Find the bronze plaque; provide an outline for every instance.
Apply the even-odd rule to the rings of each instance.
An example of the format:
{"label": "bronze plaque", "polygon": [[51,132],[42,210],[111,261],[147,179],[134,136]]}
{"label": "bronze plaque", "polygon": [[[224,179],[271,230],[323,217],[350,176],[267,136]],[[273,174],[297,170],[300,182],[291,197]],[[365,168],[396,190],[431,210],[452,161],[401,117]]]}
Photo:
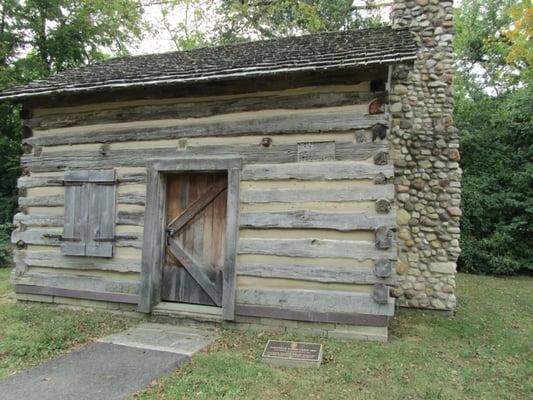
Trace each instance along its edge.
{"label": "bronze plaque", "polygon": [[315,343],[296,342],[286,341],[269,340],[266,345],[262,356],[263,360],[276,364],[296,367],[300,366],[304,367],[309,366],[318,367],[322,360],[322,345]]}

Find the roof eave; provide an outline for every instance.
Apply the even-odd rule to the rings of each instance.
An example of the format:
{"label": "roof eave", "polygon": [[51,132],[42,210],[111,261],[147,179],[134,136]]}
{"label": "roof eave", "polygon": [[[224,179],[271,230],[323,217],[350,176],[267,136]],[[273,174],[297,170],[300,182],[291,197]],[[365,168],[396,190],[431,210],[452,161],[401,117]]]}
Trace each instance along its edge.
{"label": "roof eave", "polygon": [[295,68],[283,68],[268,70],[256,70],[248,72],[226,73],[214,75],[200,76],[185,78],[157,79],[134,82],[125,82],[79,86],[64,87],[56,89],[44,90],[37,90],[33,92],[27,90],[19,93],[10,94],[2,96],[0,92],[0,102],[22,102],[33,98],[42,97],[46,97],[65,94],[76,94],[117,89],[130,89],[160,86],[176,84],[226,80],[224,79],[246,78],[295,72],[317,71],[340,70],[377,65],[392,64],[416,59],[416,55],[412,54],[390,59],[386,59],[363,63],[345,64],[325,66],[310,66]]}

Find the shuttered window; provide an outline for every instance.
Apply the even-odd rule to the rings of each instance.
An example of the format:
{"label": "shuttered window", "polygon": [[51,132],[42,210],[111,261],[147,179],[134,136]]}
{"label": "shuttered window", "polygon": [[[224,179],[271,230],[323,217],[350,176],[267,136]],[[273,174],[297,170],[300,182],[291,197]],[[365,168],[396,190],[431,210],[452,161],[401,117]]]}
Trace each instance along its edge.
{"label": "shuttered window", "polygon": [[64,228],[62,237],[61,252],[64,255],[102,257],[113,257],[113,251],[115,216],[115,203],[116,183],[114,170],[73,170],[65,172],[65,197]]}

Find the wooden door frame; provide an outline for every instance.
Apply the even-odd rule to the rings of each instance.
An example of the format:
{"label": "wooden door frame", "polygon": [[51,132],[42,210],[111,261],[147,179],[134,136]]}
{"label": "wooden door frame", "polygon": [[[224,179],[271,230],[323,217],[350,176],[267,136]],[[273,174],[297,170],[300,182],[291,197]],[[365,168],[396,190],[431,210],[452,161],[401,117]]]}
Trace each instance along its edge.
{"label": "wooden door frame", "polygon": [[147,186],[143,238],[141,280],[138,312],[150,313],[153,307],[161,301],[161,290],[162,268],[165,256],[166,182],[165,174],[174,173],[215,172],[227,172],[228,178],[226,228],[224,255],[222,303],[223,318],[227,320],[234,320],[236,274],[235,270],[238,234],[239,199],[240,173],[243,160],[239,157],[182,157],[147,160]]}

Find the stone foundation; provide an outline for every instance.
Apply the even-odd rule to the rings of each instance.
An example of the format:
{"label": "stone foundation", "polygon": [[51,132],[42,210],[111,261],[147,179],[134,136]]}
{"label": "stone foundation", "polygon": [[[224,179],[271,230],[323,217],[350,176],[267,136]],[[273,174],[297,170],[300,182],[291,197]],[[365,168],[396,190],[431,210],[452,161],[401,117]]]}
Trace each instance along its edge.
{"label": "stone foundation", "polygon": [[416,35],[420,50],[414,64],[399,64],[394,66],[391,79],[390,110],[392,116],[390,137],[391,147],[391,158],[395,165],[396,204],[398,211],[399,260],[397,264],[397,287],[394,291],[400,306],[428,308],[442,310],[452,310],[456,307],[455,288],[456,262],[460,252],[459,243],[460,230],[459,226],[460,208],[461,169],[459,165],[458,134],[453,122],[453,16],[453,1],[425,0],[395,0],[392,11],[392,20],[395,28],[409,27]]}
{"label": "stone foundation", "polygon": [[232,329],[257,331],[280,332],[292,332],[309,336],[347,340],[360,340],[386,342],[388,337],[388,327],[363,326],[359,326],[330,323],[309,322],[252,317],[236,316],[235,322],[224,322],[222,326]]}

